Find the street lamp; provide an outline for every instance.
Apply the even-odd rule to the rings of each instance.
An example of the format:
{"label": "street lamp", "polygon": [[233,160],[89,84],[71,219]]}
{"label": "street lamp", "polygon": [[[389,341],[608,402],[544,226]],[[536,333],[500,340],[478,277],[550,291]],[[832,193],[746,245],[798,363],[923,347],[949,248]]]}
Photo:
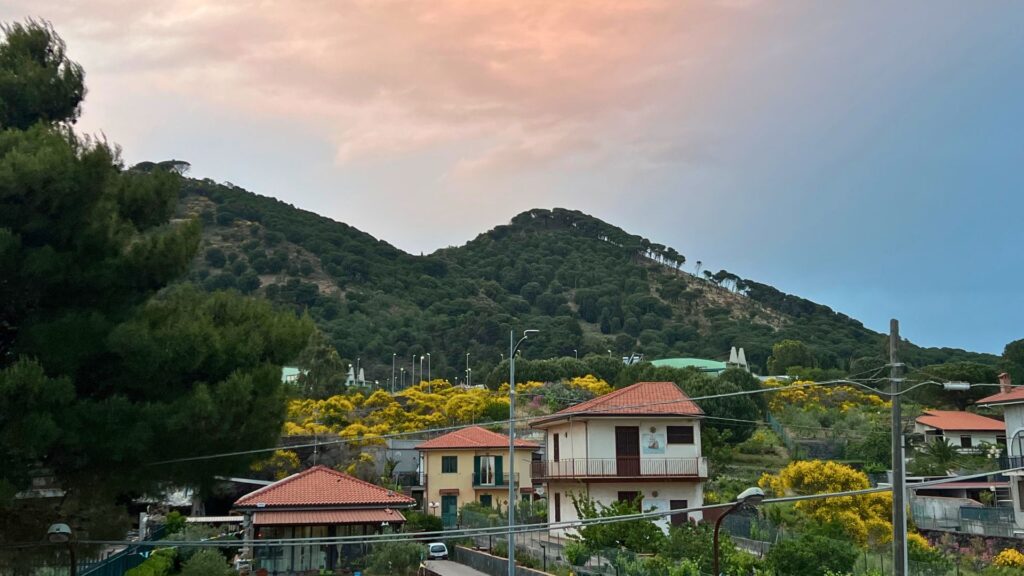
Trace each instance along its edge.
{"label": "street lamp", "polygon": [[515,548],[513,528],[514,524],[515,498],[515,377],[515,358],[521,344],[528,339],[529,335],[539,333],[537,329],[526,329],[519,341],[514,343],[514,331],[510,331],[510,360],[509,391],[510,397],[509,420],[509,461],[508,506],[508,576],[515,576]]}
{"label": "street lamp", "polygon": [[713,576],[720,576],[721,574],[719,567],[720,559],[719,534],[721,524],[725,517],[737,510],[746,506],[754,507],[760,504],[765,496],[763,490],[757,487],[752,487],[745,490],[739,494],[734,504],[729,508],[716,520],[713,533],[713,547],[714,551],[713,572]]}
{"label": "street lamp", "polygon": [[[427,360],[427,378],[428,384],[431,380],[431,368],[430,366],[431,354],[429,353],[426,354]],[[429,391],[429,386],[428,388],[428,393]]]}
{"label": "street lamp", "polygon": [[466,354],[466,369],[467,379],[466,383],[468,387],[469,386],[471,385],[470,375],[471,377],[469,360],[470,358],[470,354],[468,351]]}
{"label": "street lamp", "polygon": [[404,378],[405,370],[403,366],[401,369],[400,367],[400,373],[401,381],[400,388],[403,389],[405,388],[405,382]]}
{"label": "street lamp", "polygon": [[576,349],[574,349],[574,355],[576,360],[578,360],[578,350]]}
{"label": "street lamp", "polygon": [[435,515],[437,510],[439,506],[439,503],[435,501],[432,501],[428,503],[431,510],[431,515]]}
{"label": "street lamp", "polygon": [[[424,355],[421,355],[419,360],[420,380],[422,383],[423,379],[423,364],[425,357]],[[429,391],[429,386],[428,388],[428,393]]]}
{"label": "street lamp", "polygon": [[55,544],[65,544],[68,551],[70,564],[69,575],[76,576],[77,570],[77,565],[72,531],[68,524],[62,523],[54,523],[48,528],[47,535],[48,541]]}
{"label": "street lamp", "polygon": [[392,370],[391,385],[392,393],[396,392],[395,391],[396,362],[397,353],[393,353],[392,357]]}

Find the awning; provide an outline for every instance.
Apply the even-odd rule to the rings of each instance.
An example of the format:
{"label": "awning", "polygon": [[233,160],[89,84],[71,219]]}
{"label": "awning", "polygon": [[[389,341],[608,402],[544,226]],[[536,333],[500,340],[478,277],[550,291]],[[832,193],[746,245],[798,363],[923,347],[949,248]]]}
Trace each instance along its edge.
{"label": "awning", "polygon": [[284,511],[258,511],[253,513],[253,525],[317,525],[389,523],[405,523],[405,518],[398,510],[388,509],[366,509],[364,510],[332,510]]}

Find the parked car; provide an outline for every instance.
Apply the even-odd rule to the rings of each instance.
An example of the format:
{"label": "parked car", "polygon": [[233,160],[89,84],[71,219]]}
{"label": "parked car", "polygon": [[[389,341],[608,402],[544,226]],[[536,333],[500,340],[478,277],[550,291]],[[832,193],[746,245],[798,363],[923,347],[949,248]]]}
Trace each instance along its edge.
{"label": "parked car", "polygon": [[438,559],[447,560],[449,557],[448,549],[444,543],[430,543],[427,547],[428,551],[427,556],[427,560],[436,560]]}

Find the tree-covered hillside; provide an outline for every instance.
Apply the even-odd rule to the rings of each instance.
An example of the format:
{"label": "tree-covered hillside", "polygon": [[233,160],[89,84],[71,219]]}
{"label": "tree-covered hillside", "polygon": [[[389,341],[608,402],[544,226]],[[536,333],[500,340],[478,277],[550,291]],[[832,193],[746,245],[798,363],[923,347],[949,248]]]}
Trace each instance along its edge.
{"label": "tree-covered hillside", "polygon": [[[507,354],[509,329],[541,329],[524,352],[529,358],[642,353],[647,358],[690,356],[725,359],[731,346],[744,347],[754,368],[764,372],[774,343],[789,338],[808,345],[816,367],[846,370],[885,355],[885,338],[855,320],[820,305],[725,271],[697,273],[700,268],[674,249],[654,243],[575,210],[531,210],[461,246],[441,250],[426,256],[413,256],[352,227],[224,183],[186,179],[179,212],[200,217],[204,225],[203,251],[194,263],[190,278],[209,289],[234,288],[308,311],[346,361],[359,362],[371,380],[388,381],[393,353],[398,367],[419,369],[419,356],[429,353],[433,376],[464,379],[467,353],[477,383]],[[922,365],[964,360],[995,363],[996,357],[949,349],[924,349],[908,346],[903,355],[909,364]]]}

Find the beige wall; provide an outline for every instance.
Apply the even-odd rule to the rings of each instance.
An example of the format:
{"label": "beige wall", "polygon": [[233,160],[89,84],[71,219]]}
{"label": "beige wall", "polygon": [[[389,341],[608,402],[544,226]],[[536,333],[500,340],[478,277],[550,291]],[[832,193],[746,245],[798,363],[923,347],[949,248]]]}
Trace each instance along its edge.
{"label": "beige wall", "polygon": [[[585,495],[604,505],[609,505],[617,501],[619,492],[638,491],[642,493],[644,512],[652,508],[659,510],[669,510],[670,500],[686,500],[689,507],[703,506],[703,484],[698,481],[666,481],[661,482],[606,483],[550,482],[547,487],[548,517],[549,522],[555,522],[555,494],[560,494],[561,513],[560,520],[565,523],[579,519],[569,494],[574,494],[578,497]],[[551,529],[552,534],[562,536],[577,533],[573,530],[559,529]],[[654,522],[666,532],[670,524],[667,517]],[[702,520],[702,512],[691,512],[688,517],[692,521]]]}
{"label": "beige wall", "polygon": [[[474,456],[502,456],[504,461],[503,474],[509,474],[508,450],[490,449],[492,450],[422,450],[426,475],[426,483],[424,505],[430,513],[429,502],[441,502],[441,490],[458,489],[458,508],[471,501],[479,502],[481,494],[491,494],[494,506],[507,501],[508,486],[498,486],[491,488],[473,488]],[[523,449],[516,450],[515,473],[520,479],[516,488],[521,500],[521,488],[533,488],[531,472],[532,451]],[[442,456],[456,456],[458,460],[457,473],[442,473]],[[436,514],[440,514],[439,507]]]}

